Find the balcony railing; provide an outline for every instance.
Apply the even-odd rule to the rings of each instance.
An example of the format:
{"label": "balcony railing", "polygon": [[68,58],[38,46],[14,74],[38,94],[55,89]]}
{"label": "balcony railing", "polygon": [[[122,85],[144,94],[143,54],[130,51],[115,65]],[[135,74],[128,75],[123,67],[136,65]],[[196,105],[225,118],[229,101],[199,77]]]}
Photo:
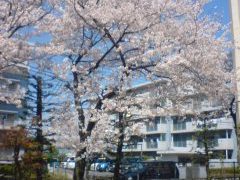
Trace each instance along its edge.
{"label": "balcony railing", "polygon": [[14,121],[8,121],[4,120],[6,121],[0,123],[0,129],[8,129],[14,126]]}
{"label": "balcony railing", "polygon": [[158,148],[158,143],[156,142],[147,142],[146,144],[148,149]]}
{"label": "balcony railing", "polygon": [[173,130],[176,131],[186,130],[186,123],[181,123],[177,124],[173,124]]}
{"label": "balcony railing", "polygon": [[147,132],[157,131],[158,129],[157,125],[153,126],[147,126],[146,129]]}
{"label": "balcony railing", "polygon": [[128,144],[130,145],[126,144],[128,145],[124,145],[123,149],[137,149],[138,148],[137,144]]}
{"label": "balcony railing", "polygon": [[[214,139],[212,140],[208,140],[207,145],[209,148],[213,148],[218,146],[219,145],[218,140],[219,139]],[[198,142],[198,147],[200,148],[204,148],[204,146],[203,142]]]}
{"label": "balcony railing", "polygon": [[173,142],[174,146],[175,147],[187,147],[187,141],[175,141]]}

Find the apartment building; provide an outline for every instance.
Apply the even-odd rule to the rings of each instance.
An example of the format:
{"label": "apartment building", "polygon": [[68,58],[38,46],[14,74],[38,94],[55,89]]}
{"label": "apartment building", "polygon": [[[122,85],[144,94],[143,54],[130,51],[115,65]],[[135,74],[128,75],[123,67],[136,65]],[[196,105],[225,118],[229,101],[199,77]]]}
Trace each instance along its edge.
{"label": "apartment building", "polygon": [[[208,116],[207,123],[197,117],[195,117],[190,113],[186,116],[176,114],[172,113],[160,115],[155,117],[146,117],[136,116],[135,120],[151,119],[146,121],[142,130],[143,136],[132,140],[132,141],[125,144],[124,152],[133,156],[138,155],[147,156],[148,158],[163,161],[172,161],[184,164],[192,162],[195,154],[204,154],[204,150],[202,142],[203,138],[201,133],[203,128],[207,126],[211,135],[208,140],[212,140],[209,143],[210,151],[212,159],[210,161],[210,166],[215,167],[220,166],[220,162],[225,163],[225,166],[229,166],[233,164],[227,162],[232,162],[237,160],[237,145],[236,134],[234,128],[234,123],[228,112],[223,110],[219,102],[215,100],[209,100],[205,97],[192,95],[186,102],[184,105],[186,109],[197,109],[202,113],[214,114],[214,116]],[[151,88],[153,88],[151,83],[136,87],[130,90],[135,92],[136,98],[140,95],[146,97],[151,96],[154,94]],[[164,106],[163,102],[160,102],[162,106]]]}
{"label": "apartment building", "polygon": [[[23,66],[18,66],[17,68],[11,69],[6,70],[8,71],[1,72],[0,79],[0,96],[3,97],[9,97],[14,96],[14,94],[20,86],[22,88],[26,88],[28,83],[27,78],[27,68]],[[0,143],[5,137],[6,132],[18,124],[20,120],[19,115],[21,114],[22,110],[22,109],[17,107],[16,105],[3,102],[0,101]],[[13,151],[10,149],[6,149],[2,147],[0,147],[0,164],[5,163],[11,163],[13,156]]]}

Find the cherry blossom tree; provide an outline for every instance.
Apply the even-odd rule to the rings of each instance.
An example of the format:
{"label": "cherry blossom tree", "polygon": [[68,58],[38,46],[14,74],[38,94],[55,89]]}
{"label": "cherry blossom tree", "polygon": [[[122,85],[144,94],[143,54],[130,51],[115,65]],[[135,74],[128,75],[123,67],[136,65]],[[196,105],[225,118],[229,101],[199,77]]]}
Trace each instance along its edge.
{"label": "cherry blossom tree", "polygon": [[[0,43],[1,41],[0,50],[0,75],[1,79],[4,79],[4,73],[9,73],[22,74],[26,75],[27,65],[30,60],[34,60],[43,56],[37,49],[37,43],[34,43],[34,38],[42,33],[37,30],[37,26],[39,22],[48,17],[50,13],[55,5],[54,1],[40,0],[31,0],[27,1],[21,0],[0,0]],[[20,105],[20,100],[24,95],[23,88],[18,87],[15,94],[11,93],[11,95],[2,93],[0,98],[1,102],[11,103],[15,104]],[[12,84],[12,82],[8,80],[9,82],[4,84],[4,87],[0,86],[0,91],[3,92],[6,90],[5,86],[8,86]]]}
{"label": "cherry blossom tree", "polygon": [[[119,132],[117,161],[121,160],[124,135],[124,124],[128,114],[135,105],[135,99],[126,96],[127,89],[133,87],[134,82],[140,79],[163,81],[165,85],[158,88],[158,97],[165,99],[170,99],[176,112],[183,113],[182,106],[186,99],[186,95],[201,94],[211,98],[217,97],[224,103],[233,88],[231,84],[233,80],[232,73],[226,70],[227,51],[231,46],[226,38],[227,32],[225,28],[213,18],[204,13],[204,6],[209,2],[205,0],[198,0],[194,1],[188,0],[179,1],[169,0],[157,0],[153,1],[141,0],[125,0],[121,1],[111,0],[68,0],[58,6],[58,15],[54,15],[39,25],[40,29],[51,34],[52,39],[50,43],[42,49],[46,53],[50,56],[62,56],[65,60],[58,64],[55,69],[61,75],[67,79],[66,88],[72,93],[71,99],[74,104],[75,112],[78,123],[78,134],[80,139],[79,143],[84,144],[92,134],[98,133],[95,116],[97,110],[108,112],[112,109],[121,116],[118,123]],[[78,177],[83,178],[86,161],[83,157],[77,164],[79,168]],[[87,147],[83,146],[77,153],[79,157],[87,152]],[[116,170],[114,179],[118,179],[120,170]],[[145,111],[146,114],[152,114],[151,110]],[[84,111],[88,106],[88,116]],[[142,106],[147,107],[142,100]],[[115,169],[120,169],[118,164]],[[96,112],[91,114],[91,110]]]}
{"label": "cherry blossom tree", "polygon": [[[2,70],[10,66],[16,65],[16,64],[25,62],[33,58],[34,48],[30,43],[31,38],[38,33],[34,29],[40,21],[46,17],[50,13],[52,9],[53,1],[45,1],[39,0],[35,1],[33,0],[27,1],[19,0],[21,1],[14,0],[10,0],[6,1],[2,0],[0,2],[0,22],[1,26],[0,35],[1,42],[0,51],[0,58],[1,63],[0,70]],[[44,3],[46,3],[46,7],[44,7]]]}

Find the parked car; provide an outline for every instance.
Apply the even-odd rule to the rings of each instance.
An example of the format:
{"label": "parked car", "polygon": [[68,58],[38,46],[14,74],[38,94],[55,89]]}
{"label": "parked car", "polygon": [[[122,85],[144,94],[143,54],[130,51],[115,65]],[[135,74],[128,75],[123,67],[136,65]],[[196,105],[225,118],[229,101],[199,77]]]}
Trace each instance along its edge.
{"label": "parked car", "polygon": [[113,162],[111,160],[105,159],[98,159],[94,161],[90,166],[90,170],[93,171],[108,172],[112,172],[114,168]]}
{"label": "parked car", "polygon": [[97,167],[99,163],[92,163],[90,166],[90,171],[97,171]]}
{"label": "parked car", "polygon": [[99,163],[97,167],[97,171],[104,172],[109,171],[110,170],[110,166],[111,166],[110,162],[104,161],[106,162],[103,162]]}
{"label": "parked car", "polygon": [[145,179],[166,179],[179,178],[179,172],[175,162],[171,162],[154,161],[150,162],[146,162],[145,165],[146,169],[144,173],[142,178]]}
{"label": "parked car", "polygon": [[75,158],[73,157],[69,157],[63,162],[61,162],[61,166],[64,168],[74,169],[75,168],[75,164],[76,164],[75,162]]}
{"label": "parked car", "polygon": [[137,179],[143,176],[143,172],[144,174],[146,170],[146,167],[140,162],[131,162],[127,164],[122,164],[121,167],[120,171],[121,177],[121,179],[125,180],[132,179],[132,180]]}

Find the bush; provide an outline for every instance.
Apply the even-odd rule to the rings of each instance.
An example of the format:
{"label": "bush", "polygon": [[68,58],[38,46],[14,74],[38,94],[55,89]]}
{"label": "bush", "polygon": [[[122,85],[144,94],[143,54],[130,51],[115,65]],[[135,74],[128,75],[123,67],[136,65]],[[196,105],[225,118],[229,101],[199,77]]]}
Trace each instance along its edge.
{"label": "bush", "polygon": [[[209,171],[209,175],[212,177],[224,177],[233,176],[234,174],[234,168],[217,168],[215,169],[210,169]],[[235,174],[236,174],[240,175],[240,167],[236,167],[235,170]]]}
{"label": "bush", "polygon": [[0,165],[0,174],[7,175],[13,175],[14,173],[14,165],[12,164],[4,164]]}

